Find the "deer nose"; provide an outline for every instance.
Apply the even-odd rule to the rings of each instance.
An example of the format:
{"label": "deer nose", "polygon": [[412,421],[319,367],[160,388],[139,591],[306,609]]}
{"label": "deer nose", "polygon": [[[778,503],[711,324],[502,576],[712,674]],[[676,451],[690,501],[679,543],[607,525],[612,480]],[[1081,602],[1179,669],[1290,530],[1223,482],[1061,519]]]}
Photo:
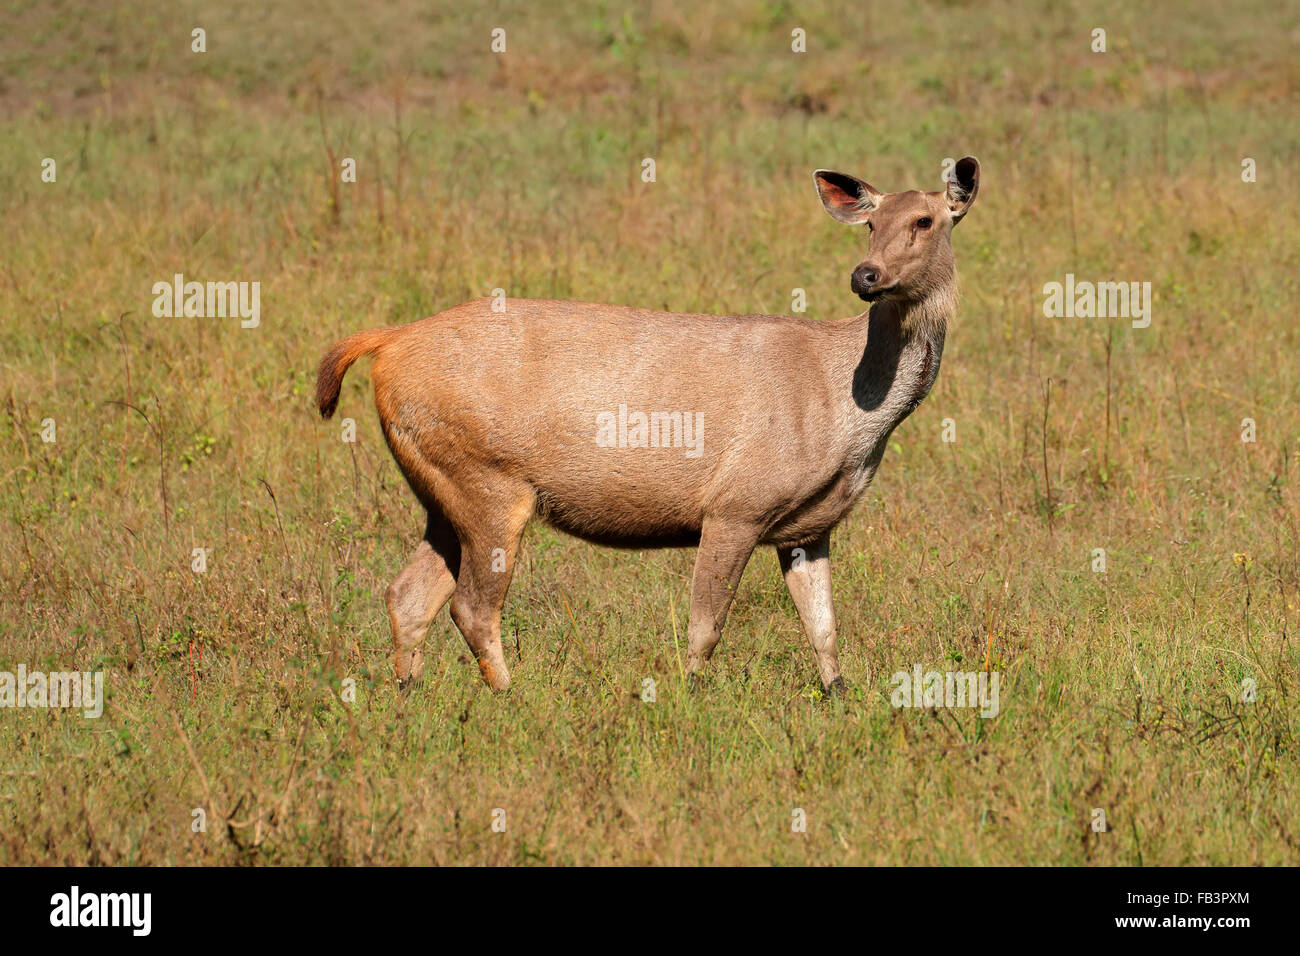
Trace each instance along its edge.
{"label": "deer nose", "polygon": [[872,266],[864,264],[853,271],[851,279],[851,290],[856,294],[861,295],[869,292],[880,282],[880,273],[878,269]]}

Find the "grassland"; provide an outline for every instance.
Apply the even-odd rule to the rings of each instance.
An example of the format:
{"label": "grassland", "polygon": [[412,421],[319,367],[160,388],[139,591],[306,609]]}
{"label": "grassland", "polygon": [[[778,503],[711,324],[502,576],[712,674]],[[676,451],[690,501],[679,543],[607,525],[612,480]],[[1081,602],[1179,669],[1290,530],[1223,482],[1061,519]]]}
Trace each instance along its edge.
{"label": "grassland", "polygon": [[[49,710],[0,710],[0,863],[541,863],[1272,864],[1300,862],[1300,527],[1298,265],[1296,4],[728,3],[565,4],[321,3],[121,3],[6,3],[0,35],[0,203],[6,235],[0,286],[0,669],[104,669],[109,700],[100,720]],[[393,688],[383,591],[419,538],[420,513],[382,443],[363,370],[346,381],[340,412],[358,422],[355,446],[311,414],[309,397],[319,354],[349,330],[416,319],[491,290],[687,311],[788,313],[796,286],[816,319],[859,311],[846,283],[866,238],[825,218],[811,187],[812,168],[843,168],[884,189],[938,188],[943,157],[982,159],[980,202],[954,235],[964,294],[934,393],[895,434],[878,478],[833,544],[847,700],[825,700],[772,553],[755,555],[705,686],[689,693],[681,675],[691,552],[618,553],[531,528],[505,616],[513,688],[493,696],[444,612],[430,632],[425,686],[403,699]],[[889,674],[900,669],[975,669],[987,663],[1001,674],[1001,715],[891,708]],[[1041,288],[1065,275],[1152,282],[1153,323],[1043,317]],[[261,281],[261,323],[153,316],[151,286],[173,277]],[[507,53],[489,52],[492,28],[507,28]],[[356,158],[358,182],[339,183],[342,158]],[[790,52],[792,28],[807,30],[808,53]],[[1107,53],[1090,52],[1092,28],[1107,29]],[[207,29],[207,53],[190,52],[193,27]],[[191,571],[193,549],[209,549],[207,573]],[[1241,181],[1242,158],[1257,160],[1258,182]],[[57,182],[41,182],[42,158],[57,160]],[[657,159],[657,182],[640,181],[645,156]]]}

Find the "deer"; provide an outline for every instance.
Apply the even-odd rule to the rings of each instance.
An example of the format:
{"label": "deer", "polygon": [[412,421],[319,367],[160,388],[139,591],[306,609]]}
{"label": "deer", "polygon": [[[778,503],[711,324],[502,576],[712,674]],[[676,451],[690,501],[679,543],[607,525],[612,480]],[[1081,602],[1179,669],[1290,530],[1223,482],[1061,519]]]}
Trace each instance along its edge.
{"label": "deer", "polygon": [[385,592],[398,688],[405,692],[423,676],[425,634],[445,604],[490,689],[504,692],[511,680],[501,644],[501,615],[527,524],[535,518],[586,542],[626,549],[696,547],[689,606],[686,673],[694,686],[714,652],[747,562],[759,545],[772,545],[827,696],[843,696],[848,688],[839,663],[830,560],[830,536],[874,478],[892,432],[933,389],[958,296],[951,233],[977,199],[979,160],[967,155],[950,169],[945,190],[884,193],[854,176],[819,168],[812,176],[822,205],[836,221],[869,229],[866,256],[850,275],[850,288],[869,309],[840,321],[766,315],[685,314],[592,303],[533,299],[477,299],[409,324],[358,331],[332,346],[319,365],[315,404],[324,419],[334,415],[346,371],[362,355],[374,355],[371,375],[376,409],[387,446],[426,515],[425,531],[412,557]]}

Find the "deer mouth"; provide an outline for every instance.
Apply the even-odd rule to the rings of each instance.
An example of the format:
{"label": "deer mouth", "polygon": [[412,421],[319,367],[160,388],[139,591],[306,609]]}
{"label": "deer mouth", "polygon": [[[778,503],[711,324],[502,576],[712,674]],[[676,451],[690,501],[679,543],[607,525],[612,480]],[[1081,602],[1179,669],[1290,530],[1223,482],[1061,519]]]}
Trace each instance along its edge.
{"label": "deer mouth", "polygon": [[888,287],[873,290],[858,294],[859,298],[865,302],[872,303],[876,302],[884,298],[897,289],[897,283]]}

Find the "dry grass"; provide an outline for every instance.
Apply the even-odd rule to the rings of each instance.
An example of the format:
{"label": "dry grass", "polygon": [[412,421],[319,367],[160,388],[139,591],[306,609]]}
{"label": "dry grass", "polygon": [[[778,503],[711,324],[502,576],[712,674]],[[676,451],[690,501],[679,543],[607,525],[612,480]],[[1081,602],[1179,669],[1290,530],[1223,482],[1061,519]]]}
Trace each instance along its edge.
{"label": "dry grass", "polygon": [[[329,4],[310,23],[258,2],[176,13],[126,1],[85,15],[72,4],[16,4],[0,50],[2,209],[9,239],[0,285],[5,450],[0,461],[0,668],[105,669],[110,700],[100,721],[52,711],[0,710],[0,861],[76,863],[1279,863],[1299,860],[1295,625],[1300,618],[1300,368],[1296,356],[1297,201],[1286,174],[1298,148],[1294,8],[1115,4],[1105,15],[1055,6],[876,5],[865,24],[855,7],[765,5],[706,13],[687,3],[551,14],[533,4],[507,4],[486,19],[425,3]],[[824,701],[772,554],[752,562],[706,688],[688,695],[679,677],[691,552],[605,552],[535,527],[505,613],[515,686],[502,697],[485,691],[444,611],[431,632],[426,685],[405,700],[394,693],[382,593],[422,531],[417,508],[381,442],[364,372],[346,381],[340,413],[359,422],[355,448],[310,414],[308,395],[319,354],[347,330],[417,318],[489,290],[684,310],[787,312],[796,286],[817,318],[855,310],[846,282],[864,238],[825,219],[808,178],[816,166],[842,167],[886,189],[938,185],[941,158],[971,152],[984,162],[980,202],[954,237],[965,293],[935,392],[896,433],[878,479],[834,544],[848,701]],[[1000,717],[892,709],[888,675],[913,666],[973,669],[989,654],[1002,676]],[[1065,274],[1152,282],[1153,324],[1043,318],[1041,287]],[[262,323],[153,317],[151,285],[173,275],[262,282]],[[335,187],[328,155],[356,157],[360,182]],[[491,27],[509,28],[506,58],[486,52]],[[190,26],[207,24],[209,53],[189,54]],[[1091,27],[1107,27],[1111,53],[1088,53]],[[788,53],[793,25],[809,30],[809,54]],[[58,183],[39,182],[41,157],[58,159]],[[1241,157],[1258,159],[1259,183],[1240,182]],[[638,180],[645,155],[658,159],[658,183]],[[197,547],[212,551],[207,574],[189,571]],[[791,834],[792,808],[808,811],[808,833]],[[658,681],[658,702],[639,701],[644,677]],[[1242,418],[1257,421],[1257,443],[1239,441]],[[1109,832],[1090,830],[1092,808],[1106,809]],[[1109,553],[1104,576],[1089,570],[1096,547]],[[40,441],[42,419],[57,421],[57,443]],[[208,833],[190,832],[197,807],[207,808]],[[1258,682],[1258,701],[1240,702],[1244,678]],[[493,808],[507,811],[506,833],[490,831]],[[347,677],[359,683],[354,705],[338,696]]]}

